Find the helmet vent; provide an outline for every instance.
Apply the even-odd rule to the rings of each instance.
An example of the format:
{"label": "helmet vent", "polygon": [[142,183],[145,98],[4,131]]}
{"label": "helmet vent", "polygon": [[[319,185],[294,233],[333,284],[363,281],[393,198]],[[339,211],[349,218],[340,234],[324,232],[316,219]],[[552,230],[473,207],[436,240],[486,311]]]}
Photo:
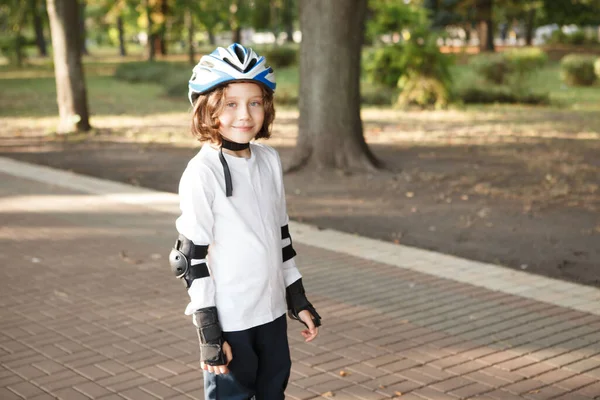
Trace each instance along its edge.
{"label": "helmet vent", "polygon": [[257,61],[256,59],[252,59],[249,63],[248,65],[243,72],[246,73],[249,71],[256,65]]}
{"label": "helmet vent", "polygon": [[241,46],[235,45],[234,48],[235,55],[236,55],[240,63],[244,63],[246,57],[245,57],[246,55]]}
{"label": "helmet vent", "polygon": [[232,67],[238,71],[243,73],[244,71],[236,65],[230,60],[226,57],[224,57],[223,60],[225,62]]}

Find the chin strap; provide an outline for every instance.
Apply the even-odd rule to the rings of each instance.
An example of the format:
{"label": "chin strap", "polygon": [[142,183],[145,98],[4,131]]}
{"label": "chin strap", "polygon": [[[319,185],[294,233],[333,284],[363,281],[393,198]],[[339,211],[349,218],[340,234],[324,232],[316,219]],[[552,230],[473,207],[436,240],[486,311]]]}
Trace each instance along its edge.
{"label": "chin strap", "polygon": [[248,149],[250,145],[249,143],[239,143],[233,142],[221,136],[222,143],[219,154],[219,158],[221,163],[223,167],[225,179],[226,187],[226,197],[232,197],[232,180],[230,170],[223,154],[223,148],[234,151],[238,151]]}

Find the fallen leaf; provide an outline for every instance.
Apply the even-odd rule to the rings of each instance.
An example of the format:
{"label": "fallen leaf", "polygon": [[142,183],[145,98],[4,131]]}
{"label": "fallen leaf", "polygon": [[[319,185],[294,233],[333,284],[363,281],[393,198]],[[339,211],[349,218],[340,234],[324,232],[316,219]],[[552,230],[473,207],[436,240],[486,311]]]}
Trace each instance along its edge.
{"label": "fallen leaf", "polygon": [[394,393],[394,397],[395,396],[399,397],[403,395],[403,393],[399,391],[395,391]]}
{"label": "fallen leaf", "polygon": [[122,250],[119,254],[122,259],[127,262],[131,264],[139,264],[143,261],[134,259],[128,256],[125,251]]}
{"label": "fallen leaf", "polygon": [[410,198],[414,197],[414,193],[412,192],[406,192],[406,197]]}
{"label": "fallen leaf", "polygon": [[380,390],[381,389],[385,389],[387,387],[384,385],[379,385]]}
{"label": "fallen leaf", "polygon": [[328,397],[333,397],[335,396],[334,392],[330,391],[324,393],[323,392],[322,397],[325,397],[330,398]]}
{"label": "fallen leaf", "polygon": [[340,370],[339,375],[342,377],[348,376],[349,374],[349,373],[343,370]]}

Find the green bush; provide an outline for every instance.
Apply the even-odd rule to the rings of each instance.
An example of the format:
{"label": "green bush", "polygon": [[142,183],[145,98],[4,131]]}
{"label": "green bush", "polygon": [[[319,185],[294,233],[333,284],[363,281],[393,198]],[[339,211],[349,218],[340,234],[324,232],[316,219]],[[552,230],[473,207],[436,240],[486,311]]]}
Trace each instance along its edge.
{"label": "green bush", "polygon": [[294,47],[284,46],[279,46],[263,50],[261,53],[266,59],[268,64],[274,68],[279,68],[297,65],[298,61],[298,49]]}
{"label": "green bush", "polygon": [[420,32],[414,32],[414,36],[405,44],[400,64],[404,66],[405,71],[398,82],[398,87],[402,90],[396,104],[400,107],[405,107],[411,104],[415,104],[422,107],[433,106],[437,108],[444,107],[449,103],[451,95],[452,77],[450,69],[454,62],[452,57],[441,53],[438,45],[436,36],[425,30]]}
{"label": "green bush", "polygon": [[163,77],[162,83],[165,89],[165,94],[168,96],[178,98],[187,98],[188,90],[188,83],[191,76],[191,70],[189,71],[186,69],[172,69],[168,75],[164,79]]}
{"label": "green bush", "polygon": [[146,62],[131,62],[119,64],[115,71],[114,75],[116,79],[122,80],[134,83],[141,82],[163,83],[172,73],[184,70],[188,72],[188,80],[191,75],[191,68],[183,64],[178,64],[167,62],[158,61],[150,62],[144,61]]}
{"label": "green bush", "polygon": [[582,54],[571,54],[564,57],[561,61],[561,77],[563,81],[569,85],[578,86],[592,86],[597,78],[595,74],[594,67],[595,56]]}
{"label": "green bush", "polygon": [[549,44],[578,45],[591,45],[598,44],[598,39],[595,37],[587,35],[585,31],[579,30],[570,34],[565,33],[560,29],[553,32],[546,42]]}
{"label": "green bush", "polygon": [[597,58],[594,64],[594,68],[597,79],[599,79],[600,81],[600,57],[598,58]]}
{"label": "green bush", "polygon": [[527,47],[523,48],[516,48],[503,52],[502,54],[508,62],[510,73],[515,73],[520,76],[526,75],[546,65],[548,61],[548,56],[542,49],[533,47]]}
{"label": "green bush", "polygon": [[505,56],[501,53],[480,53],[470,59],[469,63],[475,70],[479,74],[488,82],[498,84],[504,83],[510,73],[510,64]]}
{"label": "green bush", "polygon": [[396,88],[392,88],[385,86],[365,83],[361,85],[361,104],[365,105],[376,106],[390,106],[397,99],[399,90]]}
{"label": "green bush", "polygon": [[508,86],[468,86],[457,91],[456,95],[465,104],[489,104],[498,103],[523,104],[546,105],[550,103],[549,93],[538,93],[529,91],[525,89],[518,89]]}
{"label": "green bush", "polygon": [[382,47],[369,51],[363,52],[363,61],[364,69],[368,81],[374,84],[381,85],[390,88],[396,88],[399,78],[404,74],[406,69],[402,60],[403,48],[400,44],[393,45]]}

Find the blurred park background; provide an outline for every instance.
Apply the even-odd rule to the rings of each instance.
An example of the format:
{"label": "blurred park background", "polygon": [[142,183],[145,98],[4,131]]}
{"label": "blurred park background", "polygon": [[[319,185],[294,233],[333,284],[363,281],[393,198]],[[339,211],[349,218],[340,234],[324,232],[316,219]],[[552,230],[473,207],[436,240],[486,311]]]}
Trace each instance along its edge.
{"label": "blurred park background", "polygon": [[174,193],[182,170],[198,147],[189,134],[187,84],[193,64],[216,46],[239,42],[264,55],[276,71],[278,115],[270,144],[278,149],[291,172],[285,176],[290,216],[294,219],[388,241],[420,247],[600,287],[600,0],[175,0],[0,0],[0,155]]}

